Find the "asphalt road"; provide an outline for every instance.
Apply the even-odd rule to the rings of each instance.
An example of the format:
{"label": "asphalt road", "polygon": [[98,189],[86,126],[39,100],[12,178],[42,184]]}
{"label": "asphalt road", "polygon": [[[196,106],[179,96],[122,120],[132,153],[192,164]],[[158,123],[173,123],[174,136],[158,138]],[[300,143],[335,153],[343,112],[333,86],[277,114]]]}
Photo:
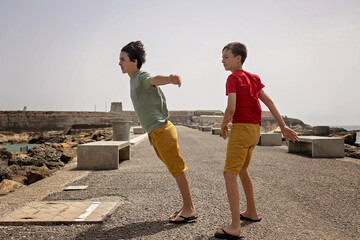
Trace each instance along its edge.
{"label": "asphalt road", "polygon": [[[222,171],[225,157],[226,141],[217,136],[180,126],[178,128],[180,151],[189,169],[187,173],[190,183],[194,203],[199,215],[196,223],[181,225],[167,223],[167,217],[181,206],[181,198],[175,181],[155,153],[147,140],[132,148],[131,160],[122,162],[118,170],[104,171],[91,171],[76,180],[67,179],[69,185],[89,185],[88,189],[83,191],[69,192],[60,191],[54,187],[54,192],[39,200],[54,201],[74,200],[119,201],[119,206],[102,224],[38,226],[0,226],[0,239],[197,239],[215,239],[213,235],[216,229],[227,226],[231,221]],[[255,148],[249,170],[253,180],[256,204],[260,216],[264,219],[258,223],[250,223],[242,222],[242,235],[247,239],[360,239],[360,161],[351,159],[315,159],[302,155],[289,154],[286,147],[263,147],[259,146]],[[241,188],[240,193],[241,211],[245,208],[245,198]],[[71,170],[72,177],[83,172]],[[0,197],[0,201],[10,199],[8,194],[7,198]]]}

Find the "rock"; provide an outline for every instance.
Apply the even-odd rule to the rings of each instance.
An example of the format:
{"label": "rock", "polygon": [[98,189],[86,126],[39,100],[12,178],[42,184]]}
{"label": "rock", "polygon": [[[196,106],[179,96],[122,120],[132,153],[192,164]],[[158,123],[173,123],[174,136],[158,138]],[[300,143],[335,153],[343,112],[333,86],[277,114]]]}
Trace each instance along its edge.
{"label": "rock", "polygon": [[348,131],[346,129],[342,128],[335,127],[331,127],[330,130],[331,133],[329,134],[336,135],[345,135]]}
{"label": "rock", "polygon": [[24,174],[19,174],[19,171],[21,171],[21,167],[17,165],[10,165],[9,168],[13,173],[13,174],[18,175],[26,175]]}
{"label": "rock", "polygon": [[11,152],[8,151],[7,148],[3,147],[0,147],[0,162],[6,162],[4,163],[8,164],[8,160],[11,159],[12,155]]}
{"label": "rock", "polygon": [[355,131],[354,131],[347,133],[344,137],[343,135],[344,141],[347,144],[354,145],[356,141],[356,135],[357,135]]}
{"label": "rock", "polygon": [[29,144],[42,144],[46,142],[46,139],[42,138],[44,137],[40,137],[38,138],[33,138],[28,141]]}
{"label": "rock", "polygon": [[33,165],[34,166],[40,167],[44,165],[46,161],[42,158],[34,157],[30,157],[26,155],[20,155],[15,157],[10,160],[9,161],[9,165],[27,166]]}
{"label": "rock", "polygon": [[314,131],[314,135],[317,136],[328,136],[330,133],[330,127],[328,126],[315,126]]}
{"label": "rock", "polygon": [[90,138],[85,138],[80,140],[79,139],[79,144],[83,144],[92,142],[96,141]]}
{"label": "rock", "polygon": [[35,157],[38,159],[43,159],[47,162],[48,161],[57,161],[61,158],[62,152],[55,146],[49,143],[47,143],[45,144],[36,146],[28,151],[29,156],[31,157]]}
{"label": "rock", "polygon": [[70,161],[72,157],[68,154],[64,155],[58,144],[46,143],[47,144],[38,145],[33,148],[29,150],[27,154],[18,154],[14,157],[8,160],[9,167],[3,163],[0,172],[3,179],[12,177],[12,175],[21,176],[26,176],[25,180],[18,177],[19,182],[23,182],[26,184],[30,184],[46,177],[51,173],[50,169],[53,170],[62,168],[65,164],[64,162]]}
{"label": "rock", "polygon": [[27,178],[25,177],[27,176],[19,175],[13,175],[11,180],[15,181],[22,184],[25,184]]}
{"label": "rock", "polygon": [[67,142],[65,143],[61,143],[61,147],[64,148],[71,148],[79,146],[78,145],[78,143],[76,142]]}
{"label": "rock", "polygon": [[68,153],[63,152],[63,153],[60,159],[62,162],[66,164],[67,163],[72,160],[73,157]]}
{"label": "rock", "polygon": [[280,127],[277,127],[277,128],[271,131],[268,132],[272,133],[281,133],[281,131]]}
{"label": "rock", "polygon": [[13,172],[8,166],[8,165],[3,162],[0,162],[0,181],[3,181],[5,179],[11,179],[12,177]]}
{"label": "rock", "polygon": [[59,143],[63,142],[66,138],[62,132],[50,131],[52,132],[43,132],[39,134],[34,134],[28,143],[31,144],[35,144],[54,143]]}
{"label": "rock", "polygon": [[91,137],[94,140],[98,141],[103,140],[108,140],[106,141],[112,140],[112,132],[108,130],[96,130]]}
{"label": "rock", "polygon": [[68,143],[61,143],[61,147],[64,148],[71,148],[70,144]]}
{"label": "rock", "polygon": [[56,169],[60,169],[60,168],[65,166],[64,162],[63,162],[59,160],[60,161],[49,161],[44,164],[51,170]]}
{"label": "rock", "polygon": [[99,141],[102,139],[100,138],[104,138],[104,135],[102,131],[98,130],[94,132],[91,138],[94,140]]}
{"label": "rock", "polygon": [[28,142],[29,138],[29,134],[25,133],[18,134],[7,132],[4,134],[0,134],[0,142],[12,144],[26,144]]}
{"label": "rock", "polygon": [[28,173],[34,171],[38,169],[40,167],[31,166],[33,165],[27,166],[20,166],[22,167],[15,165],[11,165],[10,167],[12,170],[14,175],[21,175],[26,177]]}
{"label": "rock", "polygon": [[43,179],[49,176],[50,174],[50,170],[45,166],[38,168],[28,172],[26,176],[27,177],[26,181],[25,181],[27,185],[31,184],[35,182]]}
{"label": "rock", "polygon": [[61,144],[56,143],[52,143],[53,146],[60,149],[61,148]]}
{"label": "rock", "polygon": [[4,180],[0,182],[0,195],[4,195],[24,187],[24,185],[15,181],[6,179],[4,179]]}
{"label": "rock", "polygon": [[360,159],[360,147],[356,146],[348,145],[350,144],[346,144],[344,145],[345,147],[345,156],[349,157],[354,158]]}

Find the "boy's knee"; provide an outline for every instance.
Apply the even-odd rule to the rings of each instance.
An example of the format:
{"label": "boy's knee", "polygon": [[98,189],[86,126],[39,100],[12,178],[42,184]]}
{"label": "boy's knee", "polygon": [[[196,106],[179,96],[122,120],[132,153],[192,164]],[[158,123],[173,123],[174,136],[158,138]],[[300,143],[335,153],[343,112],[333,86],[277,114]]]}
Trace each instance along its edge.
{"label": "boy's knee", "polygon": [[235,177],[238,175],[230,172],[228,172],[224,171],[223,174],[223,175],[225,179],[230,177],[234,177],[235,175]]}

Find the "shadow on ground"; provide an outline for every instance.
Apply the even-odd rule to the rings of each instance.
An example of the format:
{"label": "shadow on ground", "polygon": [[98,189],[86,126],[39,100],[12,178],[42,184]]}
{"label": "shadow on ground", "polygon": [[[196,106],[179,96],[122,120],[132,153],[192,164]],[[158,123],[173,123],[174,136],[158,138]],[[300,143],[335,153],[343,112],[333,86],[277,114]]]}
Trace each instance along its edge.
{"label": "shadow on ground", "polygon": [[180,225],[171,224],[167,221],[148,221],[144,222],[139,222],[121,226],[117,227],[107,230],[102,229],[103,225],[98,226],[94,226],[87,230],[79,234],[75,239],[79,240],[82,239],[137,239],[139,238],[153,235],[157,233],[179,227]]}

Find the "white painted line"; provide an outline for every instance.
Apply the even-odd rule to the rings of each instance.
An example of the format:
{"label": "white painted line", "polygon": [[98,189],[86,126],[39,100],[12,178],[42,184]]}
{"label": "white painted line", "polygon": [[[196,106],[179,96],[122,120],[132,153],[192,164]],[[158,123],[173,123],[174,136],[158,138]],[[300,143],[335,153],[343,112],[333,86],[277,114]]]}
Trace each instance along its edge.
{"label": "white painted line", "polygon": [[94,202],[86,209],[85,213],[81,214],[75,221],[85,221],[86,218],[102,203],[100,202]]}
{"label": "white painted line", "polygon": [[88,186],[69,186],[63,189],[65,191],[70,191],[83,190],[87,189]]}

